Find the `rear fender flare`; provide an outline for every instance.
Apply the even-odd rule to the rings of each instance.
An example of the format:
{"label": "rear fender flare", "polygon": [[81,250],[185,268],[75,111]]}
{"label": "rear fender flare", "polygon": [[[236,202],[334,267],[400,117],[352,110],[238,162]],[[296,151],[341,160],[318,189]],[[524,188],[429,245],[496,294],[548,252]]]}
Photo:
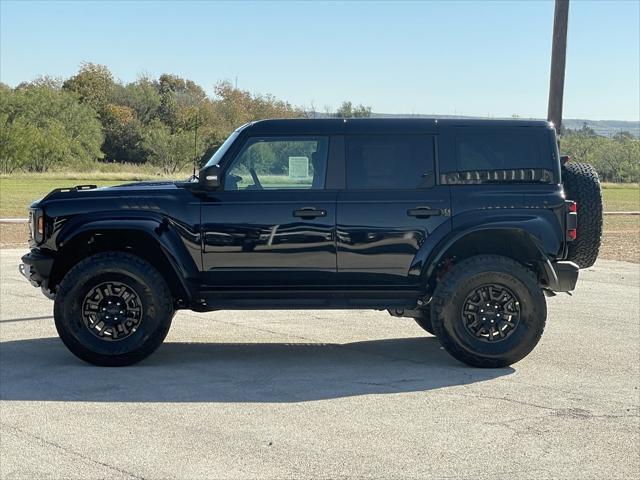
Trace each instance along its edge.
{"label": "rear fender flare", "polygon": [[[459,246],[475,237],[481,239],[486,235],[496,238],[507,235],[519,248],[515,259],[521,262],[525,261],[539,263],[543,281],[549,282],[547,265],[550,261],[549,258],[554,256],[561,251],[562,243],[560,239],[550,233],[555,231],[546,218],[539,215],[513,215],[506,218],[503,214],[499,217],[476,219],[475,224],[461,224],[455,229],[434,248],[430,251],[419,250],[411,269],[417,274],[421,275],[425,284],[431,283],[437,268],[441,261],[446,258],[448,253],[454,251],[455,247]],[[500,252],[488,251],[485,253],[500,254]],[[513,258],[513,255],[504,255]]]}

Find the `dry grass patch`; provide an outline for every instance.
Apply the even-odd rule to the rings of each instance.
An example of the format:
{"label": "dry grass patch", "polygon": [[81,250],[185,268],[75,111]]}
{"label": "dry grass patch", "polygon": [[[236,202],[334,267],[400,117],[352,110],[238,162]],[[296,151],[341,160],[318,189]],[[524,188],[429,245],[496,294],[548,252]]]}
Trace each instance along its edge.
{"label": "dry grass patch", "polygon": [[23,224],[0,224],[0,248],[21,248],[28,249],[27,241],[29,233],[27,223]]}
{"label": "dry grass patch", "polygon": [[604,231],[602,247],[601,248],[599,258],[604,259],[621,260],[636,263],[640,263],[640,216],[604,216]]}

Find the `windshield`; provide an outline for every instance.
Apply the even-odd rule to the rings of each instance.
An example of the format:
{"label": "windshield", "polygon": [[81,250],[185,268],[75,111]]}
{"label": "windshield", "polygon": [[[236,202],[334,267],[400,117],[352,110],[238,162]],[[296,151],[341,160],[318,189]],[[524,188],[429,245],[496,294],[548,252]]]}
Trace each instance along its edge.
{"label": "windshield", "polygon": [[216,151],[206,164],[207,167],[218,164],[226,152],[233,143],[240,133],[240,128],[231,134],[225,141]]}

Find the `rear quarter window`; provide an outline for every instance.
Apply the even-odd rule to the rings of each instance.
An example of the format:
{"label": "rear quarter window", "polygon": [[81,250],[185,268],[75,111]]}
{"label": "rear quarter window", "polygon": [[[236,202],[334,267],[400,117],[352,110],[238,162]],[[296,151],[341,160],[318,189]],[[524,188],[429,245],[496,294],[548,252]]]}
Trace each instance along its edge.
{"label": "rear quarter window", "polygon": [[554,174],[553,159],[548,146],[548,136],[543,131],[518,128],[495,130],[467,130],[461,127],[452,135],[453,145],[453,161],[444,172],[441,181],[450,184],[481,183],[552,183]]}
{"label": "rear quarter window", "polygon": [[539,142],[534,136],[521,133],[506,133],[490,134],[472,133],[468,134],[456,135],[455,144],[457,170],[461,171],[474,170],[488,170],[545,167],[541,154]]}

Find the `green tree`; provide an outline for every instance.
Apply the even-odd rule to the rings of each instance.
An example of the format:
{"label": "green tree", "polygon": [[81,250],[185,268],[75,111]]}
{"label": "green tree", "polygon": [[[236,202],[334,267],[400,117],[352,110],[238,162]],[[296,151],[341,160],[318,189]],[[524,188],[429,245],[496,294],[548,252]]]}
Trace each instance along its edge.
{"label": "green tree", "polygon": [[349,101],[344,101],[338,109],[333,116],[340,118],[366,118],[371,116],[371,107],[360,104],[356,106]]}
{"label": "green tree", "polygon": [[190,80],[186,80],[174,75],[166,74],[162,74],[159,80],[159,93],[160,97],[159,118],[166,124],[174,129],[186,127],[184,110],[197,106],[207,101],[207,96],[203,89],[194,82]]}
{"label": "green tree", "polygon": [[588,127],[584,127],[578,130],[570,131],[562,135],[560,144],[562,153],[571,156],[574,161],[583,162],[591,164],[596,168],[602,181],[617,182],[637,182],[640,174],[640,140],[628,135],[622,134],[609,138],[597,135]]}
{"label": "green tree", "polygon": [[145,156],[145,152],[142,146],[142,142],[144,134],[143,125],[138,119],[135,111],[127,106],[110,104],[105,107],[102,117],[102,124],[105,138],[102,149],[107,160],[136,163],[144,162]]}
{"label": "green tree", "polygon": [[6,171],[17,168],[33,171],[47,171],[53,164],[73,161],[93,161],[103,156],[100,149],[103,139],[101,128],[96,112],[89,106],[80,104],[74,94],[43,84],[34,83],[21,85],[15,89],[0,89],[0,119],[2,127],[2,141],[0,145],[0,163]]}
{"label": "green tree", "polygon": [[78,73],[64,82],[63,89],[77,94],[81,102],[91,106],[97,113],[102,114],[105,107],[109,104],[116,89],[116,84],[110,71],[106,66],[87,62],[82,64]]}
{"label": "green tree", "polygon": [[147,125],[153,120],[158,118],[161,101],[158,82],[144,76],[135,81],[126,85],[118,85],[115,91],[112,104],[127,106],[135,111],[137,119],[143,124]]}
{"label": "green tree", "polygon": [[6,173],[11,173],[27,165],[30,159],[33,158],[34,147],[31,139],[36,135],[37,129],[27,123],[24,118],[17,118],[10,122],[8,113],[0,113],[0,171]]}
{"label": "green tree", "polygon": [[273,118],[302,118],[304,114],[303,110],[295,107],[287,102],[279,100],[270,95],[257,95],[235,88],[229,81],[222,81],[215,86],[215,98],[210,108],[209,123],[211,130],[211,137],[218,145],[236,128],[245,123],[262,119]]}
{"label": "green tree", "polygon": [[195,143],[194,133],[187,131],[177,131],[172,133],[170,128],[158,121],[155,121],[144,135],[143,146],[149,153],[149,159],[151,163],[160,167],[165,174],[173,174],[178,172],[191,165],[195,156],[199,158],[202,154],[204,150],[204,146],[201,141]]}

